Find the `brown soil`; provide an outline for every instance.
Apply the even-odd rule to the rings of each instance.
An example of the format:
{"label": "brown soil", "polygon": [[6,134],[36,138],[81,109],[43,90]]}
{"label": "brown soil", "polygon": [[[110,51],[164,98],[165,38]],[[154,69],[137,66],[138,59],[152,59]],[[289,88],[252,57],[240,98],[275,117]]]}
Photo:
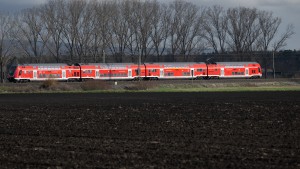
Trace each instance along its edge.
{"label": "brown soil", "polygon": [[214,93],[123,93],[87,94],[0,94],[0,162],[1,168],[240,168],[300,168],[300,92],[241,92],[225,93],[218,92]]}

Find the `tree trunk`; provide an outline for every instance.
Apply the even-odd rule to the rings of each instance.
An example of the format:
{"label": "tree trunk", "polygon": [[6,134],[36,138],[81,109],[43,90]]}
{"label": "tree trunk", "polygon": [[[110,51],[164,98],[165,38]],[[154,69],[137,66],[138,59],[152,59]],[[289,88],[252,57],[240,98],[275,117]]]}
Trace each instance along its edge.
{"label": "tree trunk", "polygon": [[0,64],[1,67],[0,74],[1,72],[0,76],[0,80],[2,84],[4,81],[3,67],[3,64],[2,60]]}

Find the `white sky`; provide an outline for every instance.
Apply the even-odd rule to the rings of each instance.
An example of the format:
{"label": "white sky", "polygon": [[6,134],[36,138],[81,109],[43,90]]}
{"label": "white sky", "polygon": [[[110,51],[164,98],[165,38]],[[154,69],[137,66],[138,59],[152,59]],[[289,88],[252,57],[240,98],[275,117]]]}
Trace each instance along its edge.
{"label": "white sky", "polygon": [[[282,18],[282,23],[280,29],[281,31],[285,29],[288,24],[293,24],[294,26],[295,35],[287,41],[288,45],[285,49],[293,49],[300,50],[300,19],[299,21],[300,13],[300,0],[185,0],[200,6],[205,6],[220,5],[226,8],[243,6],[244,7],[250,7],[250,8],[254,7],[258,9],[263,10],[272,11],[275,16]],[[11,11],[18,10],[24,8],[26,8],[46,2],[48,0],[0,0],[0,10]],[[174,0],[156,0],[159,2],[163,2],[168,3]]]}

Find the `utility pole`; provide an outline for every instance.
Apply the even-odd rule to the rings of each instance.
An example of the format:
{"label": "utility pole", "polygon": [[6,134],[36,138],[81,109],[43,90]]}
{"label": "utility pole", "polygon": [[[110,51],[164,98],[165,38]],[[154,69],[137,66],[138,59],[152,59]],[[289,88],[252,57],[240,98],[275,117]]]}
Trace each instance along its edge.
{"label": "utility pole", "polygon": [[274,57],[275,53],[273,49],[272,58],[273,56],[273,77],[275,80],[275,61]]}
{"label": "utility pole", "polygon": [[103,58],[103,63],[105,63],[105,52],[103,48],[102,53],[103,57],[102,60]]}
{"label": "utility pole", "polygon": [[139,52],[138,65],[138,78],[140,81],[141,68],[140,70],[141,62],[141,57],[142,53],[141,48]]}

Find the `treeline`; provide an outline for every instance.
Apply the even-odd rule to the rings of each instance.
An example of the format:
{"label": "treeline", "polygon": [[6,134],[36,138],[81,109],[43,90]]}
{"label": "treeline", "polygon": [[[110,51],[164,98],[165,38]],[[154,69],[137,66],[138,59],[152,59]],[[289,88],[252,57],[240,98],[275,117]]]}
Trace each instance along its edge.
{"label": "treeline", "polygon": [[243,57],[245,53],[250,54],[256,52],[266,53],[271,50],[276,51],[286,45],[286,40],[294,34],[293,25],[287,25],[286,31],[280,35],[278,31],[281,24],[281,19],[273,15],[272,11],[265,11],[254,8],[238,7],[226,9],[218,5],[210,7],[200,6],[184,1],[174,1],[168,4],[161,3],[154,0],[145,1],[129,0],[109,0],[105,1],[89,0],[49,0],[47,3],[12,14],[0,14],[0,51],[1,65],[5,64],[12,57],[25,58],[30,62],[104,62],[108,60],[116,62],[124,62],[125,57],[133,62],[138,62],[139,56],[142,62],[146,60],[163,61],[163,56],[168,55],[172,61],[190,61],[192,56],[208,51],[216,54],[231,53]]}

